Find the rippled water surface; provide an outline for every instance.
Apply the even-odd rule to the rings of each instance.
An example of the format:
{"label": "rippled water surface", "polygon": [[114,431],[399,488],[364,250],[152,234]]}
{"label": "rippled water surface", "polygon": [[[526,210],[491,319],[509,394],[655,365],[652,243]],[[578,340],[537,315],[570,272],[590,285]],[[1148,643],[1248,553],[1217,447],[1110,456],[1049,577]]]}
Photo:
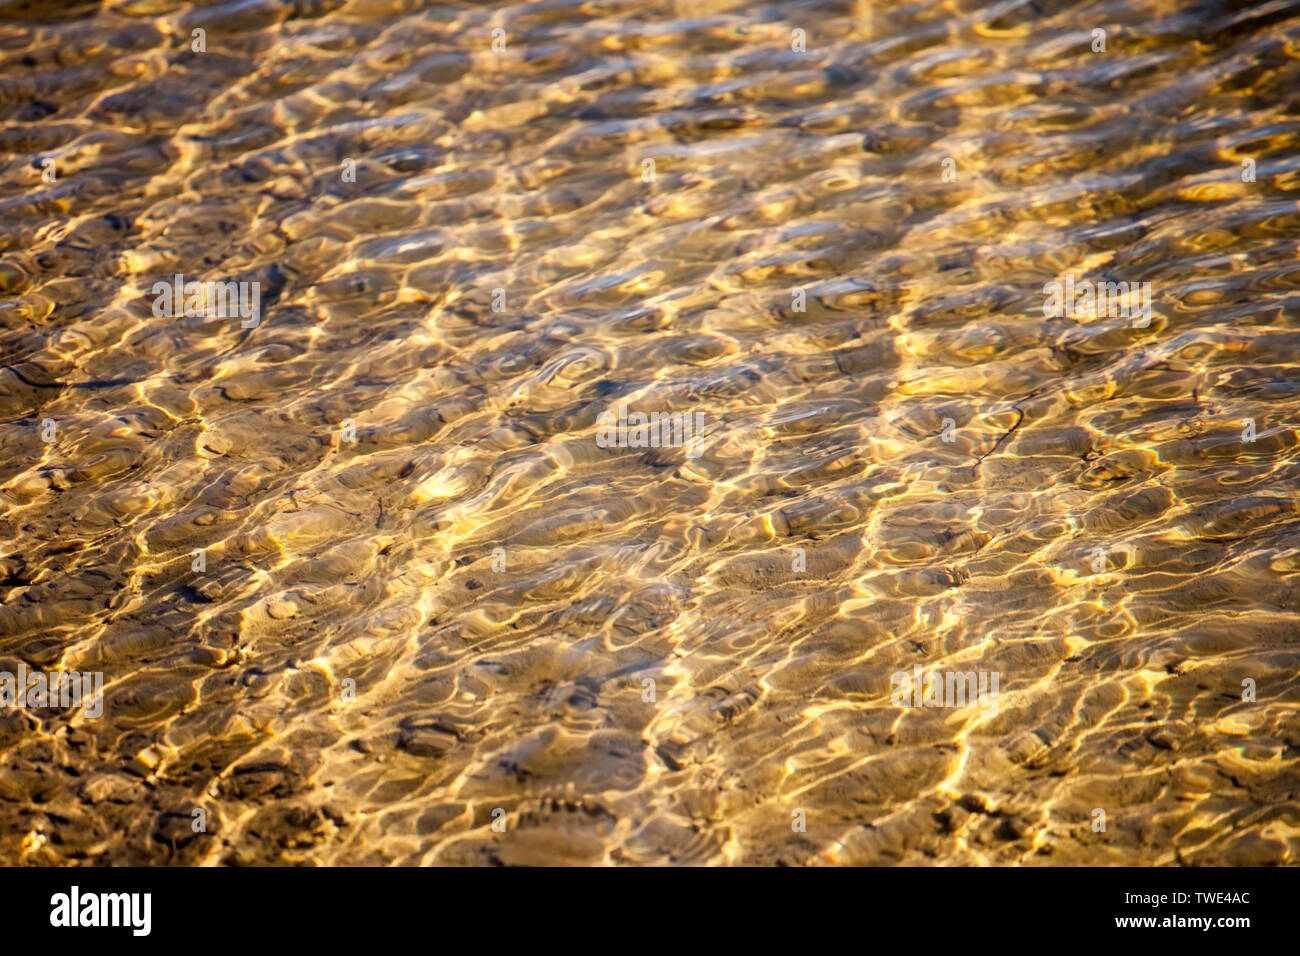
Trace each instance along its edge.
{"label": "rippled water surface", "polygon": [[[429,3],[418,0],[245,0],[209,5],[158,0],[0,0],[0,669],[103,671],[105,712],[34,707],[0,710],[0,859],[10,863],[1293,864],[1300,849],[1300,442],[1300,4],[1292,2],[645,2]],[[262,320],[154,313],[154,282],[186,279],[259,283]],[[1066,277],[1151,284],[1150,323],[1098,310],[1045,316],[1043,284]],[[998,674],[998,708],[898,706],[890,675],[914,670]],[[601,447],[596,419],[619,408],[689,414],[707,425],[696,447]]]}

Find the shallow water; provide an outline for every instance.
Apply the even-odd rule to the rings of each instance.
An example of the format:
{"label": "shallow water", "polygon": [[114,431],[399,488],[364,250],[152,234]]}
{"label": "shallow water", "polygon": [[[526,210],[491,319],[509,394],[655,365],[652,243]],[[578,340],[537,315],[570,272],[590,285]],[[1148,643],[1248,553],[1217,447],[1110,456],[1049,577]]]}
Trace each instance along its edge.
{"label": "shallow water", "polygon": [[[104,672],[104,716],[60,708],[0,710],[0,858],[9,863],[1293,864],[1300,846],[1300,502],[1300,4],[1197,2],[570,2],[442,5],[411,0],[256,0],[218,4],[0,0],[0,668]],[[153,285],[178,273],[197,281],[259,282],[260,324],[204,315],[155,317]],[[694,447],[602,447],[597,416],[619,408],[691,414],[706,424]],[[899,707],[891,676],[922,671],[997,674],[998,706]],[[1150,282],[1149,322],[1097,308],[1045,315],[1045,282]]]}

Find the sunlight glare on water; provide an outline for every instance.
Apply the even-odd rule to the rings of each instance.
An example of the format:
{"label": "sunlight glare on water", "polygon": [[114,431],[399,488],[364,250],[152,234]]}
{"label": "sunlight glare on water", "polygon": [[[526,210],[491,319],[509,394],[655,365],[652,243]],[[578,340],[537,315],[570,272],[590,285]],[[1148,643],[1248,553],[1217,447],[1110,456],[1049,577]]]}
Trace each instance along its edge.
{"label": "sunlight glare on water", "polygon": [[[0,670],[103,672],[103,716],[57,707],[0,708],[0,860],[12,864],[1294,864],[1300,842],[1297,617],[1300,613],[1300,4],[1165,0],[424,2],[420,0],[0,0]],[[991,699],[943,700],[945,673],[993,679]],[[938,698],[904,696],[898,679],[938,675]]]}

